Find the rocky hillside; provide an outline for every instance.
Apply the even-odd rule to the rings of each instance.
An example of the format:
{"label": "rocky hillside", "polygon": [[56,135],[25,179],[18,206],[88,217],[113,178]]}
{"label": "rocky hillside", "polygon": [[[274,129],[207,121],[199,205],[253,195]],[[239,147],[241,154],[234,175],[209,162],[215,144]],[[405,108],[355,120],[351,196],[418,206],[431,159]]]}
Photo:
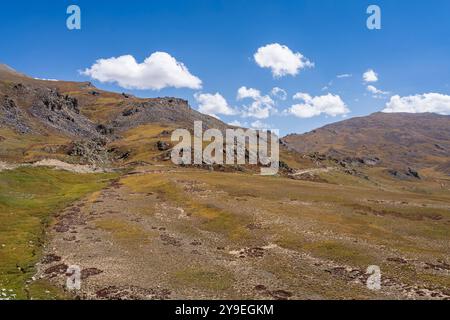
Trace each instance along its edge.
{"label": "rocky hillside", "polygon": [[103,91],[96,88],[89,82],[48,81],[33,79],[17,72],[5,65],[0,65],[0,123],[22,133],[31,132],[46,132],[55,128],[60,133],[76,137],[90,137],[98,135],[107,135],[115,132],[119,132],[144,124],[154,123],[175,124],[179,126],[188,128],[192,126],[194,121],[202,120],[206,127],[227,128],[224,123],[212,117],[200,113],[190,108],[187,101],[181,99],[173,98],[140,99],[125,93],[120,94]]}
{"label": "rocky hillside", "polygon": [[[164,98],[141,99],[125,93],[120,94],[100,90],[88,82],[51,81],[34,79],[18,72],[5,65],[0,65],[0,160],[11,161],[32,161],[45,158],[47,153],[65,153],[73,146],[73,142],[84,141],[83,146],[99,144],[105,146],[109,143],[122,140],[131,129],[143,128],[148,131],[148,127],[161,128],[192,128],[195,121],[202,121],[206,128],[215,128],[224,129],[228,126],[215,118],[200,113],[190,107],[187,101],[181,99],[168,97]],[[80,154],[79,149],[74,153]],[[125,153],[132,153],[129,149]]]}
{"label": "rocky hillside", "polygon": [[365,163],[369,165],[379,165],[391,168],[413,168],[418,169],[435,167],[441,171],[450,172],[450,116],[431,114],[400,114],[376,113],[366,117],[354,118],[329,125],[302,135],[293,134],[283,138],[284,143],[290,148],[303,154],[310,154],[317,153],[323,156],[342,160],[349,159]]}

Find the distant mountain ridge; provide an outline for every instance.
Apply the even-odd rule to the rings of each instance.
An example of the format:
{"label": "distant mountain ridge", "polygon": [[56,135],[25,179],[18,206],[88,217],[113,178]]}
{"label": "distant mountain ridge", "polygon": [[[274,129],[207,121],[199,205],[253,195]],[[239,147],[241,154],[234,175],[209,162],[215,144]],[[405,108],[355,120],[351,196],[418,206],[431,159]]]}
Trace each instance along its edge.
{"label": "distant mountain ridge", "polygon": [[411,167],[417,169],[435,167],[441,171],[450,172],[450,116],[429,113],[419,114],[397,113],[376,113],[365,117],[354,118],[331,124],[304,134],[294,134],[286,136],[283,141],[288,147],[303,154],[320,153],[332,156],[336,158],[355,157],[377,159],[380,165],[388,167]]}
{"label": "distant mountain ridge", "polygon": [[[135,128],[148,126],[192,129],[194,121],[202,121],[206,128],[216,128],[223,130],[230,126],[215,118],[201,113],[191,108],[187,101],[173,97],[141,99],[125,93],[116,93],[100,90],[88,82],[52,81],[34,79],[20,73],[5,65],[0,65],[0,144],[0,158],[9,158],[13,149],[17,155],[23,154],[35,159],[35,148],[52,149],[51,145],[66,144],[71,141],[82,140],[91,140],[114,141]],[[411,168],[416,169],[431,168],[450,173],[450,117],[436,114],[376,113],[369,116],[354,118],[331,124],[305,134],[293,134],[282,138],[282,144],[297,153],[304,154],[320,153],[334,159],[357,158],[370,165],[378,165],[388,168]],[[35,141],[51,146],[41,148]],[[4,130],[13,130],[14,135]],[[146,133],[140,135],[145,138]]]}

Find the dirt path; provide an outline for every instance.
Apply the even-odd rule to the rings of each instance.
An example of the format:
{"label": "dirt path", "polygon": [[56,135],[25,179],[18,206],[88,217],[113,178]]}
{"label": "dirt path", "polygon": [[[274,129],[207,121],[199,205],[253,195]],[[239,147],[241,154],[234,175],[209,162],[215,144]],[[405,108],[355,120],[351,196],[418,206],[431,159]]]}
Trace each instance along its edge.
{"label": "dirt path", "polygon": [[0,160],[0,172],[7,170],[12,170],[18,167],[17,165],[9,164],[5,162],[1,162]]}
{"label": "dirt path", "polygon": [[71,164],[55,159],[46,159],[30,164],[12,164],[4,162],[0,162],[0,172],[8,170],[13,170],[22,167],[50,167],[56,170],[61,170],[68,171],[76,173],[101,173],[108,172],[108,170],[88,165]]}
{"label": "dirt path", "polygon": [[326,168],[320,168],[308,169],[296,171],[296,172],[291,175],[293,176],[300,176],[306,174],[311,174],[326,173],[336,169],[332,167],[328,167]]}

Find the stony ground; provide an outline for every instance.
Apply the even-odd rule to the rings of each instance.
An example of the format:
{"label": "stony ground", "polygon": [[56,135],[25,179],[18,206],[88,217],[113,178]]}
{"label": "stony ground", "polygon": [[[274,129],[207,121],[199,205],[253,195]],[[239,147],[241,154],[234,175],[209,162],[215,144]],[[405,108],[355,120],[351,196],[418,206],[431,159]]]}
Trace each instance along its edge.
{"label": "stony ground", "polygon": [[[352,186],[318,183],[234,173],[222,173],[162,166],[146,166],[128,174],[101,191],[73,204],[59,213],[48,234],[49,241],[34,280],[48,280],[61,288],[65,287],[67,266],[78,265],[81,269],[82,287],[72,295],[85,299],[381,299],[450,299],[450,196],[445,192],[425,196],[414,184],[407,189],[384,185],[382,180],[353,182]],[[380,266],[382,273],[382,289],[375,292],[366,288],[366,268],[371,265]]]}

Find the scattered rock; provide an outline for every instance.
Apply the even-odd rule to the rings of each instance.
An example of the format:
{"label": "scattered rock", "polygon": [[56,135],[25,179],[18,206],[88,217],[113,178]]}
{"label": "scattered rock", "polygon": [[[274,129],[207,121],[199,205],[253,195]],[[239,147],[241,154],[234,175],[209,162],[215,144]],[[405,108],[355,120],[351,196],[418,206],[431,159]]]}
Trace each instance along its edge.
{"label": "scattered rock", "polygon": [[54,276],[59,275],[65,274],[68,268],[69,267],[65,264],[60,264],[47,268],[44,272],[45,274]]}
{"label": "scattered rock", "polygon": [[83,140],[75,141],[70,144],[67,149],[67,154],[74,157],[80,158],[80,160],[86,163],[95,164],[109,164],[111,159],[108,151],[105,146],[105,141],[101,139],[94,139],[92,140]]}
{"label": "scattered rock", "polygon": [[102,273],[103,273],[103,271],[96,268],[86,268],[88,269],[83,269],[81,272],[81,280],[84,280],[92,276],[98,275]]}
{"label": "scattered rock", "polygon": [[60,222],[61,223],[56,224],[54,228],[55,231],[59,233],[64,233],[68,232],[70,228],[69,226],[64,224]]}
{"label": "scattered rock", "polygon": [[265,291],[267,290],[266,286],[262,285],[257,285],[253,288],[257,291]]}
{"label": "scattered rock", "polygon": [[438,260],[437,263],[425,263],[425,269],[430,269],[438,271],[450,271],[450,265],[445,262],[441,260]]}
{"label": "scattered rock", "polygon": [[170,144],[162,141],[158,141],[157,143],[157,147],[159,151],[166,151],[171,148]]}
{"label": "scattered rock", "polygon": [[178,240],[168,235],[163,234],[163,235],[160,236],[160,238],[164,245],[170,245],[178,247],[182,246],[181,242]]}
{"label": "scattered rock", "polygon": [[115,286],[111,286],[100,290],[96,292],[96,296],[98,299],[115,300],[165,300],[170,298],[171,291],[166,289],[148,289],[142,288],[135,286],[127,286],[119,287]]}
{"label": "scattered rock", "polygon": [[61,257],[54,254],[49,254],[45,256],[44,257],[41,262],[44,264],[50,264],[52,263],[61,261]]}
{"label": "scattered rock", "polygon": [[421,179],[420,174],[416,171],[411,168],[406,169],[408,170],[389,169],[387,171],[389,175],[398,179],[402,180],[417,179]]}
{"label": "scattered rock", "polygon": [[191,245],[196,246],[200,246],[203,244],[199,241],[197,240],[193,240],[195,241],[191,242]]}
{"label": "scattered rock", "polygon": [[274,290],[276,291],[272,291],[268,292],[270,296],[276,300],[287,300],[294,295],[290,292],[283,290]]}
{"label": "scattered rock", "polygon": [[393,262],[401,264],[407,264],[407,261],[405,259],[397,257],[393,257],[391,258],[387,258],[387,261],[392,262]]}

